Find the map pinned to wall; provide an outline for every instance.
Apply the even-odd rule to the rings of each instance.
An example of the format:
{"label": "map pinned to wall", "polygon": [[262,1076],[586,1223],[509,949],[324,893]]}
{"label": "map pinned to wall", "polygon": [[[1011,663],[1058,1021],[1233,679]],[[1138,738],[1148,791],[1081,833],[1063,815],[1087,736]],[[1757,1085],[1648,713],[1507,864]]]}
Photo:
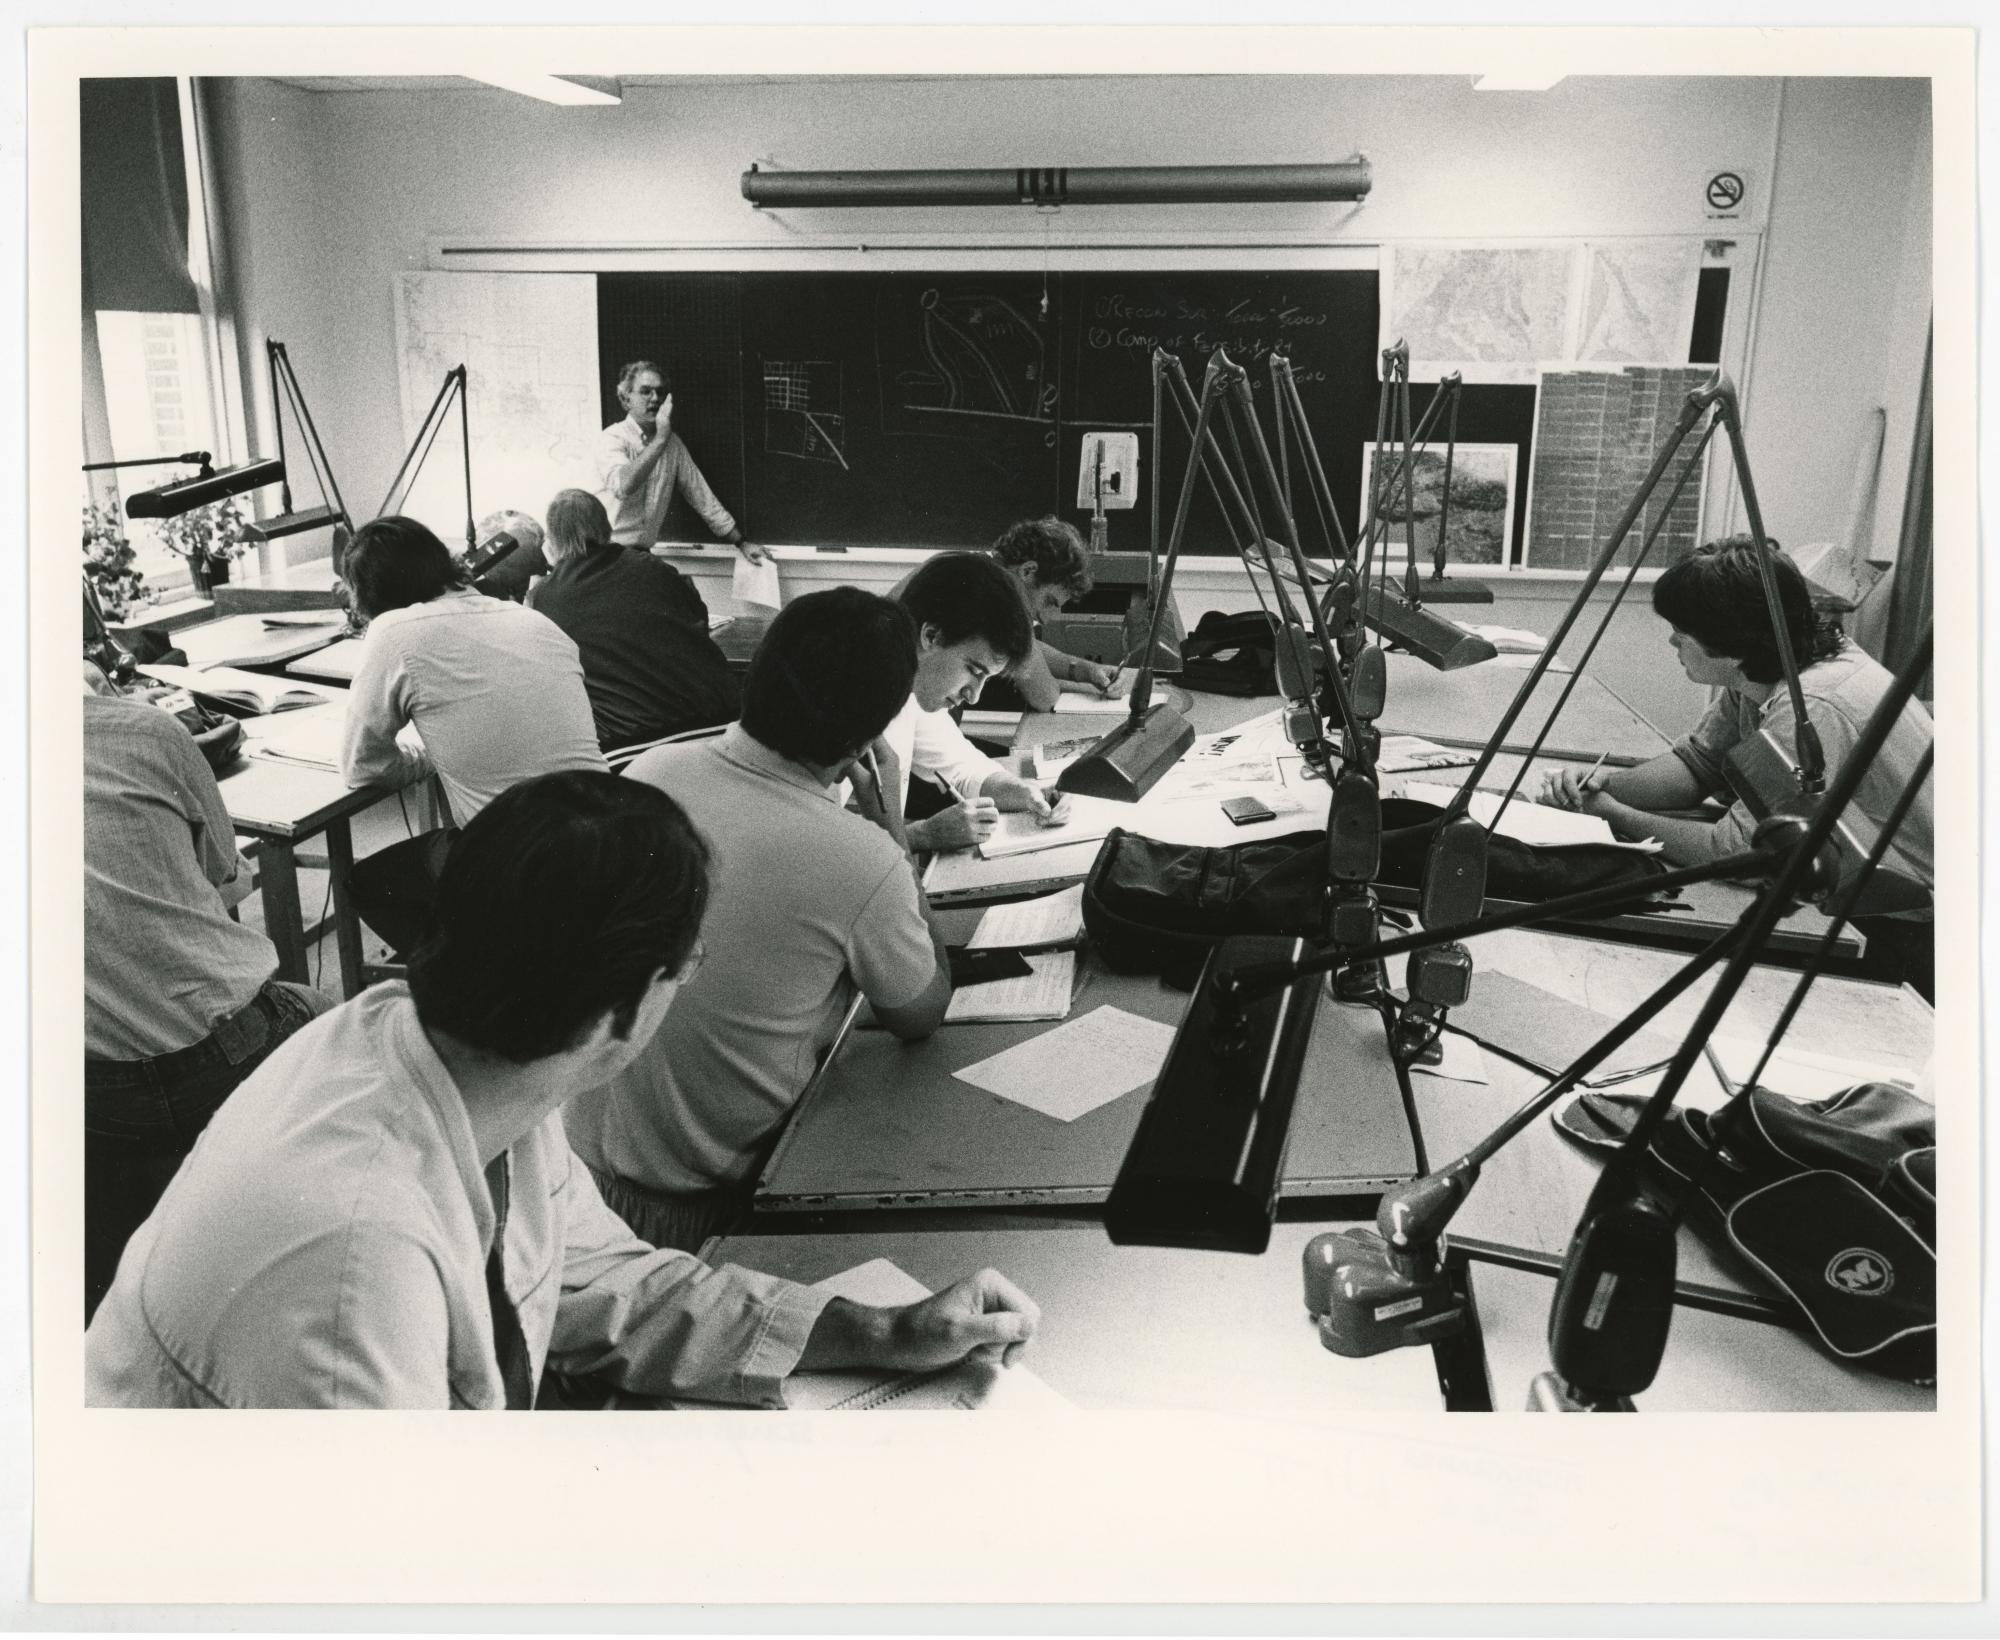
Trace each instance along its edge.
{"label": "map pinned to wall", "polygon": [[1687,359],[1700,273],[1701,241],[1690,237],[1495,245],[1411,243],[1386,246],[1381,262],[1381,347],[1408,342],[1413,382],[1457,371],[1467,383],[1532,385],[1543,367],[1628,364],[1675,365]]}
{"label": "map pinned to wall", "polygon": [[1575,248],[1571,243],[1492,245],[1404,243],[1387,246],[1382,260],[1381,345],[1386,349],[1400,340],[1409,343],[1412,380],[1433,379],[1457,370],[1468,383],[1533,383],[1539,363],[1568,357]]}
{"label": "map pinned to wall", "polygon": [[[467,368],[467,423],[471,432],[471,480],[475,517],[507,507],[540,518],[558,489],[595,484],[591,456],[600,430],[596,280],[592,275],[417,271],[396,276],[395,307],[403,439],[414,439],[448,371],[463,361]],[[454,410],[437,439],[404,508],[429,525],[451,546],[463,537],[465,519],[464,473]],[[372,508],[377,498],[363,497],[359,504]]]}
{"label": "map pinned to wall", "polygon": [[1572,358],[1581,363],[1661,364],[1686,360],[1692,330],[1701,263],[1701,242],[1691,239],[1647,239],[1595,242],[1585,246],[1586,272],[1578,341]]}

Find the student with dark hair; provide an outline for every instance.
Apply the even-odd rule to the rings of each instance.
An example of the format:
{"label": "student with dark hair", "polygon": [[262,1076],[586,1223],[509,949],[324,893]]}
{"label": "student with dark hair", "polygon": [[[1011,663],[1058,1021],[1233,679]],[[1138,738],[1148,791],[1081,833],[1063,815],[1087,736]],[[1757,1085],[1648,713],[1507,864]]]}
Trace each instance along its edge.
{"label": "student with dark hair", "polygon": [[[1546,782],[1541,800],[1599,815],[1623,838],[1659,838],[1666,858],[1676,865],[1695,864],[1749,847],[1755,825],[1747,805],[1735,800],[1716,822],[1659,812],[1687,809],[1711,797],[1731,800],[1724,760],[1742,741],[1765,729],[1789,752],[1794,745],[1795,719],[1751,538],[1738,536],[1706,545],[1662,574],[1653,589],[1653,606],[1671,628],[1670,643],[1688,679],[1719,690],[1701,721],[1668,752],[1640,766],[1581,777],[1572,768],[1559,771]],[[1853,748],[1893,680],[1883,669],[1814,611],[1804,577],[1790,559],[1773,550],[1772,568],[1810,722],[1820,738],[1830,780]],[[1914,700],[1905,707],[1852,802],[1871,838],[1893,809],[1933,739],[1929,715]],[[1887,963],[1929,995],[1931,927],[1927,915],[1860,919],[1874,966]],[[1934,887],[1933,784],[1928,776],[1898,830],[1886,863],[1930,888]]]}
{"label": "student with dark hair", "polygon": [[[1090,592],[1092,585],[1084,541],[1074,526],[1051,515],[1015,523],[1002,532],[990,549],[991,555],[1015,581],[1037,631],[1068,602]],[[1120,668],[1071,655],[1038,638],[1026,656],[1006,673],[1000,684],[1017,694],[1024,708],[1042,712],[1053,708],[1063,692],[1085,692],[1112,699],[1119,693]]]}
{"label": "student with dark hair", "polygon": [[727,661],[709,633],[707,609],[698,591],[679,571],[648,552],[616,545],[602,503],[590,492],[568,488],[548,504],[547,548],[554,568],[529,597],[530,606],[556,623],[577,645],[600,745],[606,752],[728,722],[738,714],[738,688]]}
{"label": "student with dark hair", "polygon": [[682,440],[672,430],[673,387],[664,366],[641,358],[623,366],[615,392],[627,415],[601,432],[594,458],[596,490],[613,525],[613,538],[619,545],[649,549],[659,538],[669,505],[678,490],[715,536],[733,545],[747,562],[762,563],[769,554],[749,540],[711,489]]}
{"label": "student with dark hair", "polygon": [[911,1307],[861,1307],[785,1281],[646,1247],[607,1209],[566,1143],[558,1111],[573,1090],[614,1074],[644,1047],[701,961],[700,924],[709,871],[702,843],[679,809],[651,785],[574,772],[516,785],[473,820],[443,873],[436,920],[404,983],[377,985],[294,1036],[236,1092],[127,1250],[111,1292],[86,1335],[86,1400],[92,1406],[510,1408],[533,1406],[549,1372],[594,1378],[642,1395],[783,1405],[783,1380],[796,1368],[863,1366],[928,1370],[974,1356],[997,1361],[1017,1354],[1036,1326],[1034,1303],[989,1270]]}
{"label": "student with dark hair", "polygon": [[[567,1114],[570,1136],[610,1204],[641,1236],[659,1245],[695,1248],[742,1209],[768,1141],[783,1123],[858,990],[880,1024],[904,1040],[925,1037],[941,1023],[950,995],[949,964],[915,876],[904,833],[882,736],[909,696],[918,654],[909,617],[892,601],[850,587],[802,596],[780,610],[752,661],[740,720],[718,738],[653,749],[632,762],[626,779],[656,785],[681,804],[712,850],[714,882],[703,969],[690,979],[659,1037],[619,1076],[579,1098]],[[844,779],[854,781],[860,813],[843,808],[833,795]]]}
{"label": "student with dark hair", "polygon": [[[462,826],[506,788],[531,776],[567,769],[605,769],[576,645],[544,614],[463,588],[450,552],[425,525],[393,515],[363,525],[346,550],[345,573],[357,612],[369,621],[362,659],[348,698],[342,767],[349,786],[402,786],[435,770],[444,787],[454,823]],[[421,935],[439,867],[450,838],[449,829],[397,843],[355,864],[350,883],[357,913],[397,951],[407,951]],[[421,736],[421,750],[397,739],[408,724]]]}
{"label": "student with dark hair", "polygon": [[1032,624],[1014,578],[984,553],[954,552],[934,554],[891,594],[910,616],[917,634],[918,662],[910,700],[883,736],[893,757],[897,810],[907,801],[910,773],[915,770],[956,796],[955,804],[909,826],[913,847],[943,851],[975,845],[995,828],[1000,811],[1025,811],[1052,825],[1067,814],[1067,799],[1036,783],[1014,775],[973,747],[950,715],[950,708],[977,702],[985,682],[1023,661],[1033,650]]}

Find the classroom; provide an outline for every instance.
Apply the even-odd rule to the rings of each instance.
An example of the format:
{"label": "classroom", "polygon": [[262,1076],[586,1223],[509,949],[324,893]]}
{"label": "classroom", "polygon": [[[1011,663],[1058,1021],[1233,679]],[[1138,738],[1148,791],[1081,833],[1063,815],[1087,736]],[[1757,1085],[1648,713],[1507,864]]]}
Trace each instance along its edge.
{"label": "classroom", "polygon": [[1946,940],[1969,929],[1973,858],[1932,838],[1970,815],[1969,778],[1932,754],[1932,721],[1969,745],[1971,697],[1929,654],[1934,618],[1967,631],[1963,486],[1932,462],[1965,438],[1956,239],[1937,172],[1964,115],[1937,43],[1705,74],[1672,51],[1644,75],[1525,56],[1501,72],[1254,68],[1115,72],[817,70],[803,38],[750,63],[635,73],[581,45],[543,72],[454,72],[450,48],[301,57],[256,73],[87,68],[64,83],[80,121],[81,377],[85,574],[82,987],[81,1245],[47,1314],[88,1319],[64,1353],[86,1407],[766,1408],[1319,1415],[1881,1412],[1925,1429],[1977,1390],[1977,1356],[1938,1256],[1973,1216],[1969,1105],[1951,1108],[1977,983]]}

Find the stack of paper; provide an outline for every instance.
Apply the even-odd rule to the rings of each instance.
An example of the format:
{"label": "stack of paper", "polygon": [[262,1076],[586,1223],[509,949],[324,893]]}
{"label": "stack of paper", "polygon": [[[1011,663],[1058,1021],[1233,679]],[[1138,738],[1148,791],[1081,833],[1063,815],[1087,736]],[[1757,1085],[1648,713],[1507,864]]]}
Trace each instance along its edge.
{"label": "stack of paper", "polygon": [[1377,757],[1377,773],[1392,774],[1421,770],[1471,766],[1477,759],[1477,753],[1471,749],[1446,747],[1413,735],[1392,735],[1382,738]]}
{"label": "stack of paper", "polygon": [[346,717],[344,704],[332,704],[321,710],[298,713],[270,726],[268,731],[255,739],[249,749],[252,754],[263,758],[334,770],[340,769]]}
{"label": "stack of paper", "polygon": [[1027,958],[1031,971],[1027,976],[990,981],[954,991],[945,1016],[945,1023],[1013,1022],[1064,1018],[1069,1011],[1075,978],[1076,952],[1070,950],[1040,953]]}

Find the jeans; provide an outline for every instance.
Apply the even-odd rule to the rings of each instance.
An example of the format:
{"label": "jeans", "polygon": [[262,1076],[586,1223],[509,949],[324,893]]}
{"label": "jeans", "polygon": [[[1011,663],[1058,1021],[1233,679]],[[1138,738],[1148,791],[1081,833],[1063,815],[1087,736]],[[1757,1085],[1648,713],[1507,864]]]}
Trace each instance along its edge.
{"label": "jeans", "polygon": [[85,1300],[87,1322],[111,1284],[127,1240],[152,1211],[217,1108],[281,1043],[332,1004],[320,992],[274,978],[242,1009],[193,1046],[150,1059],[130,1062],[85,1060]]}

